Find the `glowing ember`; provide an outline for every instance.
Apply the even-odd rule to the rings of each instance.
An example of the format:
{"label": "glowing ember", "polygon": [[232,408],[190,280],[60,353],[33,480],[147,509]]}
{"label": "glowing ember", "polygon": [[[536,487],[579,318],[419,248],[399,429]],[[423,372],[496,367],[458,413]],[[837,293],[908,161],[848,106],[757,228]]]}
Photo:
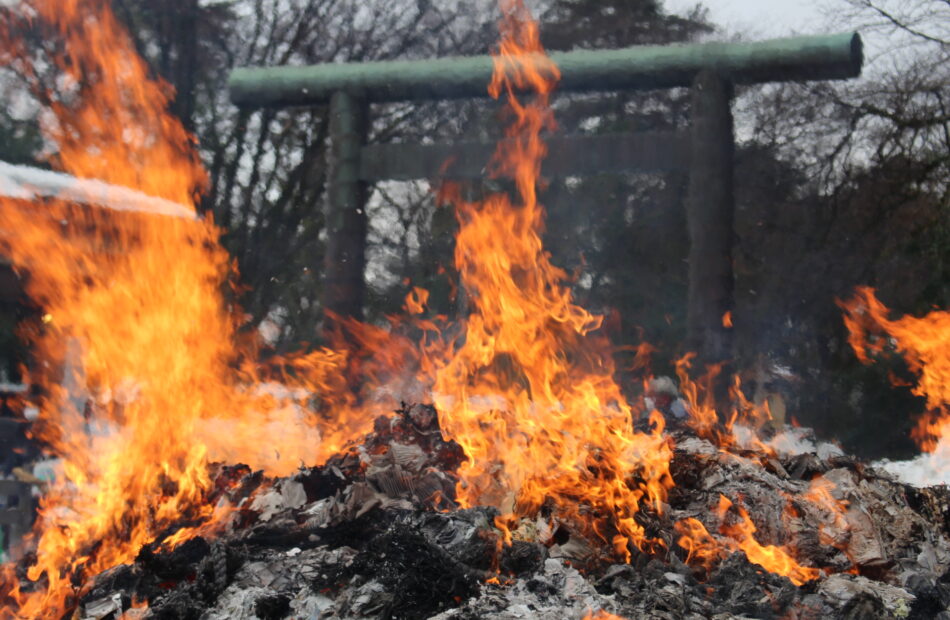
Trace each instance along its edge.
{"label": "glowing ember", "polygon": [[584,618],[584,620],[626,620],[620,616],[615,615],[610,613],[603,610],[599,610],[588,614]]}

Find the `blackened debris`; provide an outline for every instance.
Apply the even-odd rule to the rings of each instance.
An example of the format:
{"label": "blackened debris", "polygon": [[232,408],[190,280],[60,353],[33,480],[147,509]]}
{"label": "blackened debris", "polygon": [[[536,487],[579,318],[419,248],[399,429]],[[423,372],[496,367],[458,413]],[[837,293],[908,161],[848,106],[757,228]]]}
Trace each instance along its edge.
{"label": "blackened debris", "polygon": [[[848,457],[822,451],[790,454],[719,448],[678,425],[667,430],[675,451],[670,467],[675,486],[662,509],[640,511],[635,522],[661,541],[650,550],[628,545],[632,564],[619,563],[609,523],[599,532],[545,502],[538,514],[505,521],[514,542],[507,546],[497,525],[499,510],[483,507],[460,509],[456,501],[457,470],[465,458],[459,445],[443,438],[435,408],[408,404],[392,416],[376,419],[374,432],[318,467],[304,469],[286,478],[270,479],[243,466],[215,468],[213,498],[234,508],[229,523],[214,539],[195,538],[170,551],[160,541],[143,549],[134,563],[104,572],[82,599],[77,618],[92,620],[120,616],[135,601],[147,601],[150,617],[219,620],[235,618],[319,618],[323,620],[429,618],[436,620],[512,619],[579,620],[599,608],[623,617],[669,620],[768,618],[950,618],[950,493],[945,488],[911,489]],[[749,513],[758,543],[786,548],[802,565],[820,570],[818,579],[800,586],[749,561],[744,553],[723,550],[707,566],[687,561],[689,553],[678,545],[674,524],[690,518],[699,520],[715,539],[726,540],[726,526],[737,522],[739,506]],[[804,498],[818,481],[831,491],[834,508]],[[722,516],[715,508],[725,496],[735,507]]]}
{"label": "blackened debris", "polygon": [[280,620],[286,617],[291,611],[289,596],[282,594],[269,594],[258,598],[255,604],[255,614],[262,620]]}
{"label": "blackened debris", "polygon": [[393,619],[426,618],[448,607],[457,605],[477,593],[480,574],[469,569],[408,525],[397,523],[387,532],[371,541],[357,557],[354,563],[354,571],[361,575],[369,575],[384,586],[390,597],[378,614],[381,619]]}

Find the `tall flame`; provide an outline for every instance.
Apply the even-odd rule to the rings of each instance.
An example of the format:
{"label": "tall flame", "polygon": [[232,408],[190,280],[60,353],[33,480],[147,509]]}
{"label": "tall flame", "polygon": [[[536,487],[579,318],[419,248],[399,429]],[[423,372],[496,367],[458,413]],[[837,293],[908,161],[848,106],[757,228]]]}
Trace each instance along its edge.
{"label": "tall flame", "polygon": [[[214,461],[241,462],[281,475],[318,456],[320,436],[307,413],[288,399],[274,398],[250,388],[255,378],[239,370],[242,356],[235,344],[236,309],[223,298],[232,266],[211,221],[109,211],[52,200],[42,205],[7,199],[0,202],[0,245],[26,277],[27,291],[46,311],[44,322],[24,326],[22,333],[44,363],[30,379],[44,388],[37,434],[63,461],[57,480],[42,501],[35,561],[28,574],[40,589],[24,593],[8,574],[0,585],[0,603],[13,598],[20,617],[60,618],[91,577],[119,563],[130,561],[144,544],[158,540],[169,525],[213,522],[223,514],[206,498],[212,487],[208,464]],[[0,58],[28,78],[35,95],[50,106],[41,127],[56,151],[50,163],[79,177],[95,178],[189,206],[206,181],[190,136],[166,110],[171,94],[166,86],[153,80],[104,0],[34,0],[6,13],[0,36]],[[57,70],[52,91],[31,58],[22,34],[33,28],[62,45],[52,46],[44,60]],[[346,362],[326,351],[317,366],[336,370]]]}
{"label": "tall flame", "polygon": [[538,27],[519,0],[502,0],[501,40],[489,93],[495,97],[506,96],[512,121],[492,163],[496,174],[514,179],[514,197],[498,193],[477,204],[457,200],[459,229],[454,259],[471,306],[458,347],[436,373],[433,396],[446,434],[460,443],[470,459],[462,466],[459,499],[468,504],[496,505],[509,514],[529,515],[551,502],[564,514],[580,518],[580,506],[588,505],[599,518],[587,520],[592,532],[613,544],[622,555],[629,556],[628,543],[641,547],[651,542],[633,517],[646,504],[659,511],[671,481],[668,469],[670,450],[657,423],[655,434],[634,433],[631,424],[631,411],[613,378],[614,368],[607,342],[593,333],[602,321],[573,302],[565,273],[553,265],[541,241],[544,213],[537,196],[541,161],[547,151],[540,134],[555,127],[548,101],[560,74],[540,44]]}
{"label": "tall flame", "polygon": [[912,393],[926,398],[927,413],[920,421],[913,435],[923,450],[933,453],[945,437],[950,438],[950,351],[950,311],[934,311],[922,317],[907,316],[899,319],[889,319],[891,312],[875,295],[873,289],[860,287],[850,302],[839,304],[846,310],[844,320],[849,332],[849,341],[861,362],[870,363],[873,355],[878,355],[893,349],[904,357],[911,371],[918,375],[918,382]]}

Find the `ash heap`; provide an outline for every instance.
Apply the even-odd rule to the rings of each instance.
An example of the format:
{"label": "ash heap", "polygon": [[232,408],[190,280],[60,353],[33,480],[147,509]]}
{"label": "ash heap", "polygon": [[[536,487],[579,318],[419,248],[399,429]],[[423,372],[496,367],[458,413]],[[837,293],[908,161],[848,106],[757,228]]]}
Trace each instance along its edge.
{"label": "ash heap", "polygon": [[276,480],[242,466],[218,468],[211,501],[235,506],[222,531],[211,537],[195,537],[172,549],[158,541],[143,548],[133,563],[120,565],[99,575],[72,617],[90,620],[125,617],[202,620],[304,618],[546,619],[604,617],[676,619],[789,618],[950,618],[950,494],[945,487],[916,489],[843,454],[833,446],[811,442],[800,429],[784,429],[764,448],[718,447],[686,427],[667,432],[675,451],[670,470],[675,484],[661,512],[643,511],[637,516],[647,531],[663,540],[665,549],[651,554],[636,552],[629,563],[620,563],[606,539],[584,535],[585,527],[549,507],[507,532],[495,508],[458,509],[455,503],[456,470],[466,457],[456,443],[444,440],[433,407],[414,404],[377,420],[373,432],[324,464]]}

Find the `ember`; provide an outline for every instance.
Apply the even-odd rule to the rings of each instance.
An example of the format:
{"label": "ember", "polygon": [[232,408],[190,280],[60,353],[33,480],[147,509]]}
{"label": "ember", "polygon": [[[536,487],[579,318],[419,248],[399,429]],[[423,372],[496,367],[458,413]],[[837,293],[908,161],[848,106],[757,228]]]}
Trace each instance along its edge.
{"label": "ember", "polygon": [[[554,266],[541,241],[545,213],[537,198],[545,134],[556,127],[548,101],[561,74],[541,47],[539,29],[520,0],[502,0],[501,35],[490,94],[505,99],[511,122],[489,168],[514,182],[514,191],[471,202],[449,188],[459,222],[454,259],[470,310],[457,326],[424,318],[429,292],[415,287],[404,302],[409,318],[392,320],[426,335],[421,345],[391,329],[336,320],[339,347],[256,362],[254,347],[238,344],[239,314],[222,296],[232,271],[212,221],[142,212],[113,213],[55,198],[39,207],[17,197],[0,198],[3,250],[31,271],[29,290],[50,317],[28,335],[48,369],[32,378],[47,389],[37,433],[63,461],[61,475],[47,491],[35,532],[20,562],[4,567],[0,614],[12,618],[438,618],[691,618],[936,617],[950,606],[950,494],[945,487],[915,489],[808,437],[806,431],[774,426],[768,407],[747,402],[735,378],[728,408],[714,392],[726,366],[713,364],[704,380],[691,379],[691,354],[677,364],[682,404],[671,379],[651,383],[668,402],[640,415],[616,382],[611,345],[598,330],[603,320],[576,303],[565,272]],[[46,137],[59,145],[58,167],[78,177],[93,177],[180,205],[193,203],[205,180],[187,132],[166,113],[168,94],[152,80],[103,0],[32,1],[37,16],[68,47],[51,61],[75,83],[96,76],[79,97],[56,99]],[[935,411],[924,434],[942,437],[947,413],[945,360],[911,337],[864,293],[867,316],[850,309],[856,348],[878,350],[861,337],[871,323],[898,339]],[[0,39],[14,59],[24,44],[8,29]],[[421,394],[421,404],[396,402],[408,393]],[[732,313],[715,320],[731,329]]]}

